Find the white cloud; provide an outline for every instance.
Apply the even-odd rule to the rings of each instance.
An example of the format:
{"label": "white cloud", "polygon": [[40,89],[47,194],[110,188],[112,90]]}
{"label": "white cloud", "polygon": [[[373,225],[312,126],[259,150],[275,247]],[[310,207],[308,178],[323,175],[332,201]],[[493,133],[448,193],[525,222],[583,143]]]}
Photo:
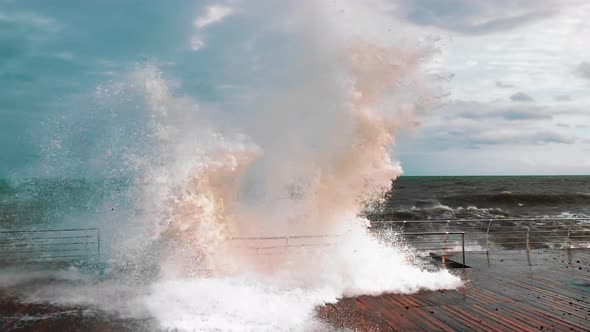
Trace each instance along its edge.
{"label": "white cloud", "polygon": [[13,24],[21,24],[29,26],[37,29],[41,29],[52,32],[56,32],[62,28],[61,24],[55,20],[49,17],[39,15],[34,13],[26,12],[0,12],[0,22],[8,23]]}
{"label": "white cloud", "polygon": [[[527,103],[520,103],[500,102],[492,104],[469,101],[458,101],[445,105],[425,121],[415,137],[405,141],[401,150],[428,153],[436,151],[457,150],[463,150],[468,155],[474,150],[490,150],[494,146],[503,146],[507,152],[527,146],[555,145],[559,143],[559,150],[565,145],[572,145],[578,149],[582,148],[581,142],[589,137],[587,130],[575,128],[575,124],[588,123],[589,118],[584,109],[574,109],[566,105],[548,107]],[[566,127],[562,124],[571,124]]]}
{"label": "white cloud", "polygon": [[553,98],[557,101],[563,102],[572,101],[572,100],[571,96],[567,95],[558,95]]}
{"label": "white cloud", "polygon": [[196,51],[199,50],[205,46],[205,43],[202,37],[200,36],[194,36],[191,40],[190,45],[192,50]]}
{"label": "white cloud", "polygon": [[434,26],[449,31],[471,35],[492,33],[509,30],[535,21],[551,15],[555,10],[555,0],[496,0],[492,1],[480,0],[448,0],[444,1],[434,0],[399,0],[404,17],[422,26]]}
{"label": "white cloud", "polygon": [[576,69],[576,73],[581,77],[586,79],[590,79],[590,63],[588,62],[581,62]]}
{"label": "white cloud", "polygon": [[507,89],[515,88],[515,86],[511,84],[500,81],[496,81],[496,87],[500,88]]}
{"label": "white cloud", "polygon": [[196,18],[194,22],[195,27],[199,29],[203,29],[210,25],[217,23],[221,21],[227,17],[233,14],[234,10],[230,7],[218,5],[208,6],[205,14]]}
{"label": "white cloud", "polygon": [[64,51],[62,52],[56,53],[54,56],[59,59],[66,61],[70,61],[74,59],[74,55],[70,52]]}
{"label": "white cloud", "polygon": [[510,96],[510,100],[514,101],[515,102],[534,102],[534,99],[530,96],[527,94],[523,92],[519,92]]}

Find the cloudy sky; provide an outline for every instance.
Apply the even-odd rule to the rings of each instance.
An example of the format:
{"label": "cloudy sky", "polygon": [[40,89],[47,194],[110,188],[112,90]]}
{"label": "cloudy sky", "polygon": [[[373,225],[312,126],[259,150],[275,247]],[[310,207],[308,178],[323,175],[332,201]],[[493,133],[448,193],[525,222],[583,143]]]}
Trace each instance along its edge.
{"label": "cloudy sky", "polygon": [[[418,129],[404,131],[394,150],[407,175],[520,174],[590,174],[590,44],[586,43],[590,35],[590,3],[576,0],[399,0],[395,1],[371,0],[354,2],[339,0],[331,2],[333,11],[349,19],[351,32],[370,20],[355,8],[365,6],[396,27],[381,31],[384,38],[403,34],[406,28],[414,32],[417,40],[434,39],[437,53],[423,67],[437,80],[445,94],[439,105],[420,115]],[[295,38],[289,35],[289,21],[279,14],[304,2],[284,1],[284,8],[269,8],[270,1],[109,1],[78,2],[66,1],[32,1],[0,0],[0,164],[0,177],[15,174],[39,164],[51,144],[48,132],[59,130],[81,130],[69,119],[75,115],[81,121],[94,104],[97,89],[114,79],[118,74],[146,61],[155,63],[178,82],[177,93],[191,96],[200,103],[213,105],[226,113],[239,112],[240,100],[252,99],[252,86],[260,87],[259,74],[264,66],[265,78],[286,72]],[[85,129],[89,138],[100,130]],[[260,20],[260,12],[268,19]]]}
{"label": "cloudy sky", "polygon": [[412,137],[404,139],[400,147],[402,160],[406,160],[407,172],[442,174],[588,174],[590,170],[590,83],[589,75],[590,47],[584,40],[590,35],[590,24],[586,19],[590,13],[590,6],[587,2],[571,0],[561,1],[542,0],[538,1],[422,0],[415,1],[407,0],[407,19],[423,27],[432,29],[443,38],[442,53],[434,67],[452,75],[449,81],[447,103],[422,120],[423,127]]}

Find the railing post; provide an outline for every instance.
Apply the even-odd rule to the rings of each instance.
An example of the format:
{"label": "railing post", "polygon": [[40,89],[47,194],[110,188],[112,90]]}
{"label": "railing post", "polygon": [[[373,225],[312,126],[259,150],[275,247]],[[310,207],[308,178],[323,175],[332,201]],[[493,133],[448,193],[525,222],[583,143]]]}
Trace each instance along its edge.
{"label": "railing post", "polygon": [[[89,238],[86,238],[85,242],[84,243],[85,260],[88,262],[92,256],[91,251],[90,249],[89,251]],[[98,240],[97,241],[98,243]],[[98,255],[98,252],[97,253]]]}
{"label": "railing post", "polygon": [[492,219],[489,220],[486,232],[486,252],[490,253],[489,252],[489,232],[491,227],[492,221]]}
{"label": "railing post", "polygon": [[567,244],[567,248],[568,250],[571,249],[571,222],[569,226],[568,225],[567,240],[566,238]]}
{"label": "railing post", "polygon": [[289,236],[286,236],[285,239],[285,245],[284,250],[285,254],[288,252],[289,248]]}
{"label": "railing post", "polygon": [[529,221],[529,226],[527,227],[526,236],[526,249],[528,265],[531,266],[532,266],[530,256],[530,223]]}
{"label": "railing post", "polygon": [[97,236],[97,255],[98,263],[100,263],[101,259],[101,244],[100,233],[100,229],[98,228],[96,228]]}
{"label": "railing post", "polygon": [[446,231],[444,236],[443,245],[443,249],[442,260],[443,266],[446,262],[446,258],[447,242],[449,234],[449,233],[450,232]]}
{"label": "railing post", "polygon": [[464,269],[466,265],[465,264],[465,232],[462,232],[461,237],[462,235],[462,257],[463,269]]}
{"label": "railing post", "polygon": [[526,251],[528,255],[530,252],[530,225],[526,230]]}

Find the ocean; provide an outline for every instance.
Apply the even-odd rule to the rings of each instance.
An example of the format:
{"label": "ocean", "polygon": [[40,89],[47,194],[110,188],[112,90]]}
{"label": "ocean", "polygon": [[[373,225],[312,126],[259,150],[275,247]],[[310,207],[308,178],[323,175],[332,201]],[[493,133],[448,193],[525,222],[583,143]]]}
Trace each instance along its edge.
{"label": "ocean", "polygon": [[[496,90],[505,95],[505,103],[457,99],[452,82],[455,52],[444,52],[447,41],[397,16],[397,6],[385,1],[0,1],[0,302],[14,294],[16,303],[80,308],[73,321],[82,330],[84,317],[105,312],[105,317],[130,317],[146,321],[149,328],[164,331],[329,331],[315,309],[340,298],[384,293],[409,294],[420,290],[451,290],[463,286],[465,279],[437,266],[424,267],[418,251],[389,228],[369,227],[385,220],[590,216],[590,177],[403,177],[402,165],[408,173],[488,172],[496,155],[487,148],[500,152],[506,168],[492,170],[504,173],[524,171],[516,152],[531,148],[539,157],[529,172],[587,172],[582,120],[531,114],[533,103],[517,103],[513,98],[530,93],[542,108],[552,96],[535,96],[534,91]],[[560,108],[584,102],[582,84],[572,90],[571,101],[560,101]],[[56,317],[22,314],[17,323],[48,322]],[[557,155],[548,154],[546,148],[559,152],[559,164],[552,168]],[[518,127],[528,119],[538,125]]]}
{"label": "ocean", "polygon": [[382,221],[393,220],[465,219],[490,218],[519,218],[523,217],[548,218],[582,218],[590,216],[590,176],[448,176],[436,177],[432,176],[422,177],[402,176],[393,182],[392,190],[388,194],[382,208],[369,214],[369,219]]}
{"label": "ocean", "polygon": [[[396,220],[461,219],[534,217],[543,218],[581,218],[590,216],[590,176],[475,176],[423,177],[403,176],[393,181],[392,189],[386,196],[386,200],[379,210],[367,213],[369,219],[381,221]],[[49,228],[55,226],[91,226],[102,218],[124,217],[122,210],[127,205],[129,180],[67,180],[31,179],[18,181],[0,180],[0,227],[7,229],[27,227]]]}
{"label": "ocean", "polygon": [[101,219],[119,212],[121,206],[125,203],[128,186],[128,181],[120,180],[110,180],[96,181],[73,179],[30,179],[16,181],[0,180],[0,228],[5,229],[36,228],[93,227]]}

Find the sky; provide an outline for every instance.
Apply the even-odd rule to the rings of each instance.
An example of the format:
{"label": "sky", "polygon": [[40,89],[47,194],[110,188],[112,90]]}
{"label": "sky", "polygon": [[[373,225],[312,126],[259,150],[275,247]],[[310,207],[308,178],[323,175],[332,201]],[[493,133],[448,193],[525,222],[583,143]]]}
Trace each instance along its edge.
{"label": "sky", "polygon": [[[96,93],[119,75],[144,62],[154,63],[177,83],[175,91],[218,109],[221,114],[238,114],[243,101],[251,99],[256,88],[264,86],[260,79],[288,76],[290,60],[299,41],[289,30],[289,22],[280,22],[276,2],[252,0],[204,1],[106,1],[83,2],[64,1],[0,0],[0,177],[24,174],[43,163],[50,146],[60,144],[51,140],[54,131],[77,132],[78,147],[69,152],[78,157],[96,143],[92,138],[103,130],[97,123],[110,123],[97,115]],[[590,3],[576,0],[398,0],[394,1],[366,0],[355,3],[379,12],[380,20],[392,21],[392,28],[381,32],[383,38],[400,38],[408,28],[417,42],[432,40],[437,51],[423,66],[444,92],[439,103],[417,117],[420,126],[403,131],[392,150],[407,175],[467,175],[590,174],[590,45],[586,41],[590,33]],[[332,1],[335,12],[349,20],[351,31],[370,22],[344,0]],[[283,1],[284,7],[295,6],[305,2]]]}

